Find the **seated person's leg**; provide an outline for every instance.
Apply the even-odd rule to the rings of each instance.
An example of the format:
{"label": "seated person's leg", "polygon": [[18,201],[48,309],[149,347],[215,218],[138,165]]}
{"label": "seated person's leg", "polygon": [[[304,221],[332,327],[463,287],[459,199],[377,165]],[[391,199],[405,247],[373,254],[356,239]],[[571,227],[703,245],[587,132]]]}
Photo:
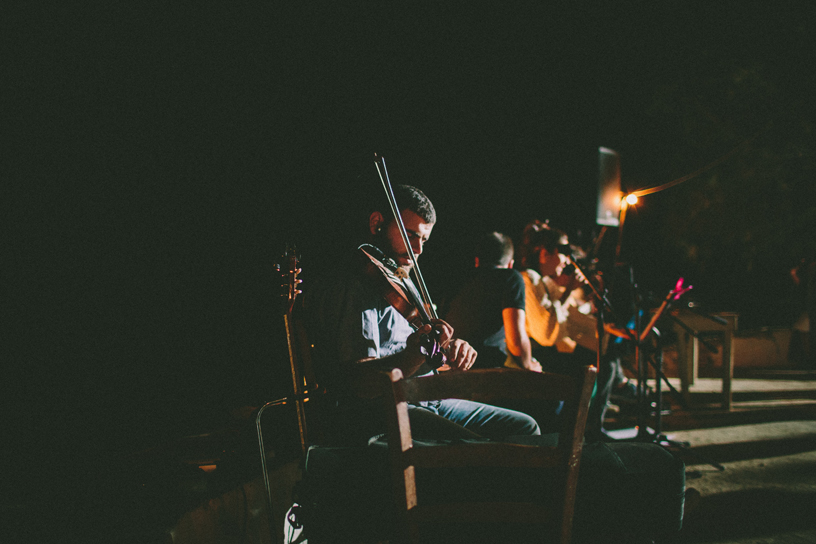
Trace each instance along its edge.
{"label": "seated person's leg", "polygon": [[510,436],[523,435],[537,435],[541,434],[539,426],[534,418],[524,413],[517,411],[481,403],[457,399],[446,399],[439,402],[437,409],[440,415],[481,436],[497,440],[502,440]]}
{"label": "seated person's leg", "polygon": [[467,429],[461,425],[438,414],[436,407],[437,403],[425,403],[422,405],[408,405],[408,412],[411,425],[411,433],[413,438],[418,439],[433,439],[437,440],[464,439],[480,438],[479,434]]}
{"label": "seated person's leg", "polygon": [[600,434],[603,430],[603,423],[608,403],[616,378],[616,370],[619,363],[616,357],[606,356],[602,358],[596,382],[596,390],[589,407],[586,429],[588,435],[593,438],[599,438]]}
{"label": "seated person's leg", "polygon": [[[331,444],[337,446],[360,446],[370,443],[371,439],[384,435],[387,431],[387,424],[384,411],[381,403],[378,399],[374,401],[360,401],[344,405],[334,430],[335,439]],[[425,403],[421,406],[408,404],[412,436],[418,439],[448,440],[453,439],[471,439],[481,437],[476,432],[467,429],[461,425],[438,414],[437,403]]]}

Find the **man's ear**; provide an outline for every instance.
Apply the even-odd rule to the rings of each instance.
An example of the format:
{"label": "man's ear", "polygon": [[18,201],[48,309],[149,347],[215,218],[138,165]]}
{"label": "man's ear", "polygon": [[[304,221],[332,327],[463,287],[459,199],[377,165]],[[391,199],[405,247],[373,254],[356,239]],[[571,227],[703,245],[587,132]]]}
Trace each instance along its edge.
{"label": "man's ear", "polygon": [[507,268],[512,269],[514,266],[514,259],[511,259],[507,265]]}
{"label": "man's ear", "polygon": [[370,215],[369,222],[369,230],[372,235],[376,235],[383,228],[384,224],[384,217],[380,212],[376,211]]}

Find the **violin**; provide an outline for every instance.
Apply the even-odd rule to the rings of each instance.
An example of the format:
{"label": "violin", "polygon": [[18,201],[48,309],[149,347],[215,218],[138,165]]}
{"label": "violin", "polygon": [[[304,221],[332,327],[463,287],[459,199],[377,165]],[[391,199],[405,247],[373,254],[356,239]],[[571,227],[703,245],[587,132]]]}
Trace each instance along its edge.
{"label": "violin", "polygon": [[[403,269],[376,247],[368,244],[363,244],[358,248],[361,264],[366,275],[370,278],[385,300],[407,320],[413,329],[417,330],[427,324],[433,325],[433,317],[413,285],[408,280]],[[420,350],[426,358],[426,362],[434,371],[446,363],[446,358],[438,340],[438,332],[434,329],[430,335],[424,335],[420,343]]]}

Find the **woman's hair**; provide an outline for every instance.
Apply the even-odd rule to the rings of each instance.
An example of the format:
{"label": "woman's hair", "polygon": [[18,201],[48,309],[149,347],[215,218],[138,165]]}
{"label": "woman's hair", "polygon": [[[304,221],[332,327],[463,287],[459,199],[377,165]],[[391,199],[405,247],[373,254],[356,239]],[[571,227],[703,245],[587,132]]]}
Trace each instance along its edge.
{"label": "woman's hair", "polygon": [[562,230],[551,228],[546,221],[535,220],[527,225],[522,232],[521,240],[516,252],[516,260],[522,268],[536,268],[538,264],[538,256],[541,249],[545,249],[551,253],[556,252],[560,246],[567,243],[566,235]]}

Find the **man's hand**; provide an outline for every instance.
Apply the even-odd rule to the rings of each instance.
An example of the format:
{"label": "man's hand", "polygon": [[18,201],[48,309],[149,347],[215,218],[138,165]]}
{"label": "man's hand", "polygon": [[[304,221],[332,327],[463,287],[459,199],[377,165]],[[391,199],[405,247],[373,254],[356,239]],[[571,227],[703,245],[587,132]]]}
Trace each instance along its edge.
{"label": "man's hand", "polygon": [[439,319],[433,321],[434,328],[439,334],[439,342],[445,352],[447,359],[447,364],[451,370],[460,370],[464,371],[470,369],[475,362],[477,355],[476,350],[468,343],[464,340],[452,338],[454,330],[452,326],[443,320]]}
{"label": "man's hand", "polygon": [[[475,349],[464,340],[452,338],[453,328],[442,319],[433,320],[432,325],[425,325],[413,333],[408,338],[406,351],[413,353],[418,353],[420,344],[423,336],[435,331],[437,335],[437,339],[447,358],[447,364],[451,370],[467,370],[472,367],[476,359],[477,353]],[[423,361],[419,361],[411,370],[415,371]]]}
{"label": "man's hand", "polygon": [[470,369],[476,361],[477,356],[477,352],[470,344],[463,340],[459,339],[453,339],[448,346],[446,353],[447,357],[447,363],[451,370],[458,370],[465,371]]}

